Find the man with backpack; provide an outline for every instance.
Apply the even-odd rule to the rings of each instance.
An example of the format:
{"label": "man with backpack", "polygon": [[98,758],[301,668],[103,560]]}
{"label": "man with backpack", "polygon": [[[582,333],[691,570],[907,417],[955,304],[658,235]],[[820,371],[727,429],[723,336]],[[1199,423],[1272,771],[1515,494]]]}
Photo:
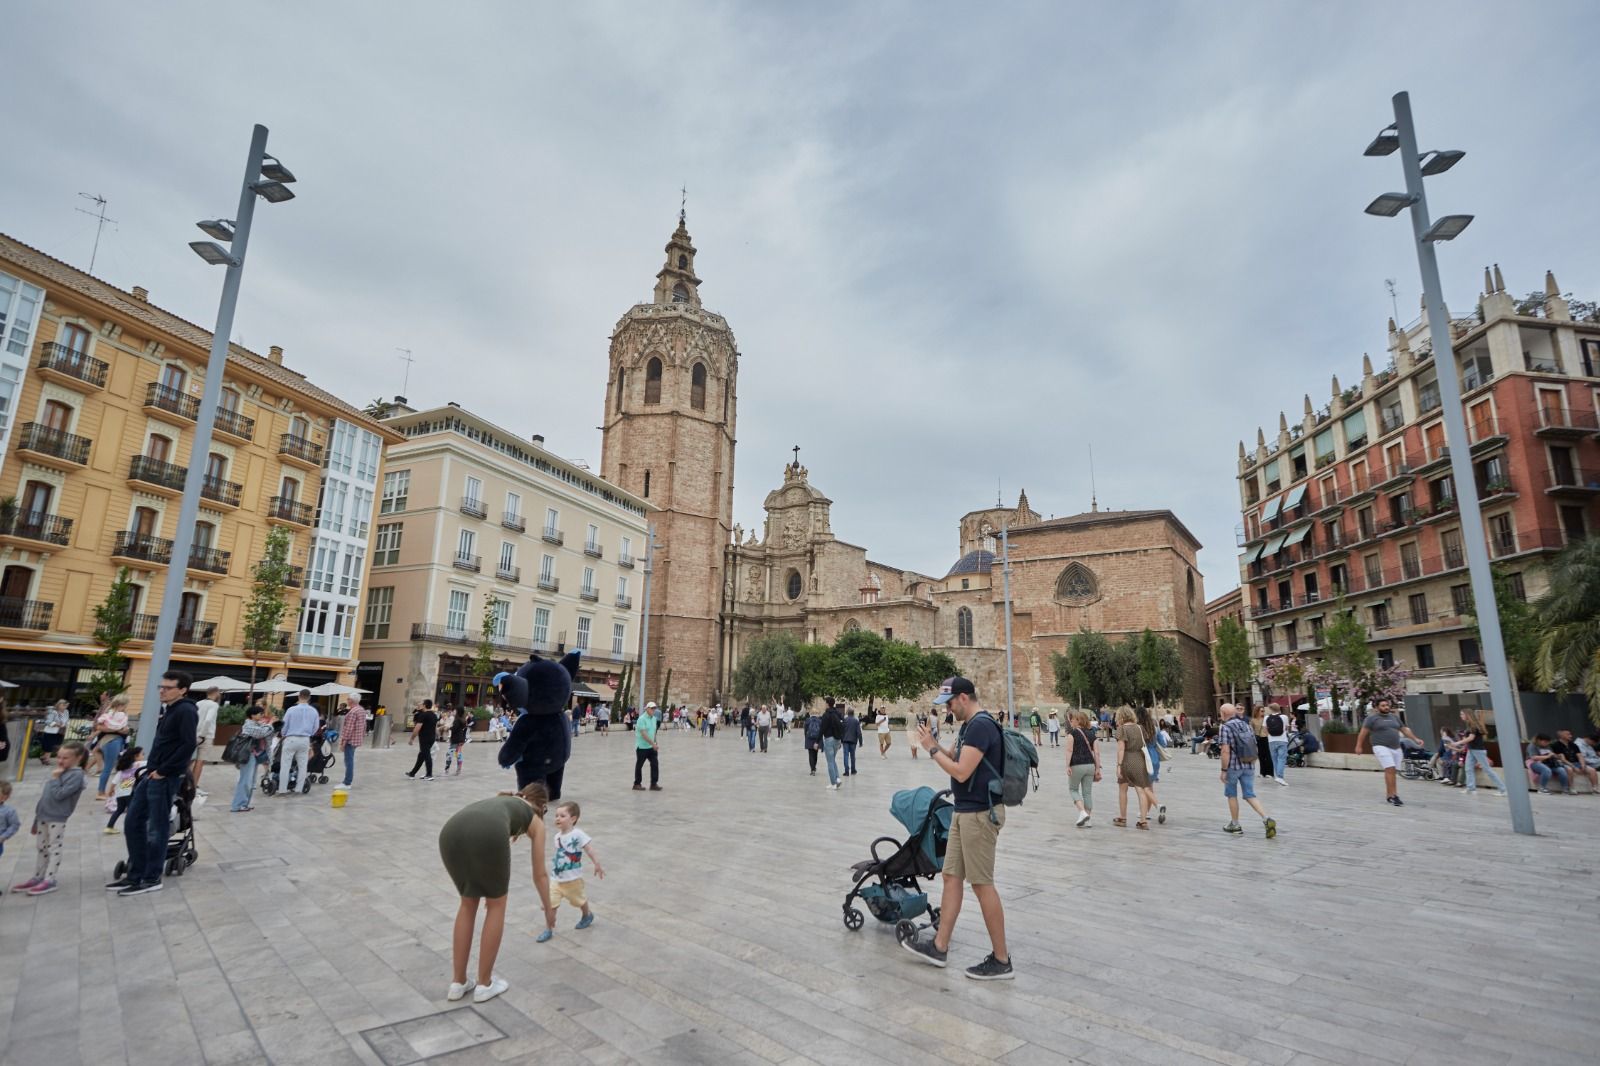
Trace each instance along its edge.
{"label": "man with backpack", "polygon": [[1273,778],[1279,786],[1287,787],[1286,772],[1287,758],[1292,720],[1282,707],[1278,707],[1266,717],[1267,740]]}
{"label": "man with backpack", "polygon": [[948,948],[963,901],[964,883],[970,883],[979,903],[992,946],[991,955],[965,971],[969,978],[980,980],[1011,980],[1013,971],[1006,944],[1002,902],[994,886],[994,861],[998,835],[1005,822],[1005,807],[996,802],[1005,760],[1005,738],[999,723],[979,706],[973,682],[957,675],[944,681],[934,705],[949,708],[961,725],[953,751],[940,746],[925,722],[917,727],[915,742],[928,752],[933,762],[950,775],[954,811],[944,858],[939,924],[931,938],[924,935],[907,938],[902,945],[923,961],[941,968],[946,967]]}
{"label": "man with backpack", "polygon": [[811,776],[815,776],[817,772],[817,762],[822,743],[822,719],[820,715],[809,714],[804,721],[804,735]]}
{"label": "man with backpack", "polygon": [[1270,839],[1276,836],[1277,826],[1255,795],[1254,782],[1258,754],[1254,733],[1240,708],[1233,704],[1223,704],[1219,710],[1223,721],[1220,733],[1222,769],[1219,774],[1230,811],[1230,820],[1223,830],[1233,836],[1241,835],[1243,830],[1238,821],[1240,796],[1262,819],[1266,837]]}

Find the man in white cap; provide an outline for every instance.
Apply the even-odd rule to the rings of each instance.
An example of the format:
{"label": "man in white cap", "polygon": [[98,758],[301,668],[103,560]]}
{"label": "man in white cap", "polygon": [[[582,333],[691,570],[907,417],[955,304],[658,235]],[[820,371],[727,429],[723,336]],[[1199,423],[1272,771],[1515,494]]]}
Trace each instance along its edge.
{"label": "man in white cap", "polygon": [[636,741],[635,766],[633,790],[645,790],[642,781],[642,770],[647,761],[650,767],[650,791],[663,791],[658,782],[659,774],[657,732],[657,704],[653,701],[646,704],[634,727]]}

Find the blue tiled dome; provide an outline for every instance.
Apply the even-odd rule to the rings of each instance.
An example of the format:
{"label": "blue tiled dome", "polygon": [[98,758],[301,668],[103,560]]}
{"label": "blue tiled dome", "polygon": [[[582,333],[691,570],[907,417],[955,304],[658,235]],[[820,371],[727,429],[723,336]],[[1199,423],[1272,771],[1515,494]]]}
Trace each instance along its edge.
{"label": "blue tiled dome", "polygon": [[988,573],[995,559],[995,553],[982,549],[969,552],[960,558],[949,571],[945,577],[974,573]]}

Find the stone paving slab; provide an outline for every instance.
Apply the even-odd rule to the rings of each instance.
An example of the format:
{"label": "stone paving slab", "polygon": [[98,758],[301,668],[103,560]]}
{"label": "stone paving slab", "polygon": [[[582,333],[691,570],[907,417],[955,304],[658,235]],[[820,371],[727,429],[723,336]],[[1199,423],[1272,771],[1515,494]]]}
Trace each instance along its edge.
{"label": "stone paving slab", "polygon": [[[898,736],[887,761],[865,749],[860,774],[835,793],[808,774],[800,737],[773,738],[771,753],[750,755],[737,734],[662,733],[663,793],[631,792],[632,735],[578,738],[567,780],[610,876],[588,885],[598,922],[580,934],[564,908],[554,941],[538,946],[535,894],[525,872],[515,881],[499,968],[512,990],[485,1006],[444,1002],[455,899],[437,856],[437,827],[460,806],[510,784],[488,743],[469,746],[466,774],[429,783],[407,781],[411,750],[364,751],[348,807],[331,809],[328,784],[306,796],[262,798],[250,814],[226,812],[233,770],[216,764],[205,772],[216,802],[198,813],[199,863],[156,895],[121,900],[100,889],[125,847],[88,798],[70,823],[60,892],[0,899],[0,1061],[7,1066],[230,1064],[470,1064],[739,1063],[1268,1064],[1594,1063],[1600,1045],[1600,983],[1591,939],[1549,932],[1585,928],[1600,911],[1600,797],[1533,796],[1540,837],[1513,836],[1503,798],[1403,781],[1404,809],[1384,806],[1376,774],[1311,769],[1261,791],[1282,829],[1270,842],[1251,818],[1244,838],[1227,838],[1215,762],[1182,753],[1167,767],[1160,788],[1170,821],[1147,832],[1114,828],[1115,786],[1100,785],[1094,829],[1073,830],[1059,750],[1046,749],[1044,783],[1002,832],[997,873],[1018,980],[980,985],[959,973],[988,950],[976,901],[968,897],[946,971],[916,964],[880,922],[849,932],[839,919],[850,870],[876,835],[903,835],[887,811],[894,790],[945,781]],[[24,831],[0,857],[0,884],[31,875],[33,843]],[[13,799],[26,824],[39,790],[37,767]]]}

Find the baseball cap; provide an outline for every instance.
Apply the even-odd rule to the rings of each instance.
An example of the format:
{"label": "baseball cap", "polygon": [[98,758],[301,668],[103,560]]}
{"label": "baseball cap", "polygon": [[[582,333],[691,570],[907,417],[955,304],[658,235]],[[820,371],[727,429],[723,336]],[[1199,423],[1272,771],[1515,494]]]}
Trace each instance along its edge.
{"label": "baseball cap", "polygon": [[646,709],[656,709],[657,705],[654,701],[650,701],[645,704]]}
{"label": "baseball cap", "polygon": [[936,705],[942,705],[948,703],[954,696],[962,694],[975,697],[976,693],[974,683],[965,677],[957,675],[946,679],[941,685],[939,695],[932,701]]}

